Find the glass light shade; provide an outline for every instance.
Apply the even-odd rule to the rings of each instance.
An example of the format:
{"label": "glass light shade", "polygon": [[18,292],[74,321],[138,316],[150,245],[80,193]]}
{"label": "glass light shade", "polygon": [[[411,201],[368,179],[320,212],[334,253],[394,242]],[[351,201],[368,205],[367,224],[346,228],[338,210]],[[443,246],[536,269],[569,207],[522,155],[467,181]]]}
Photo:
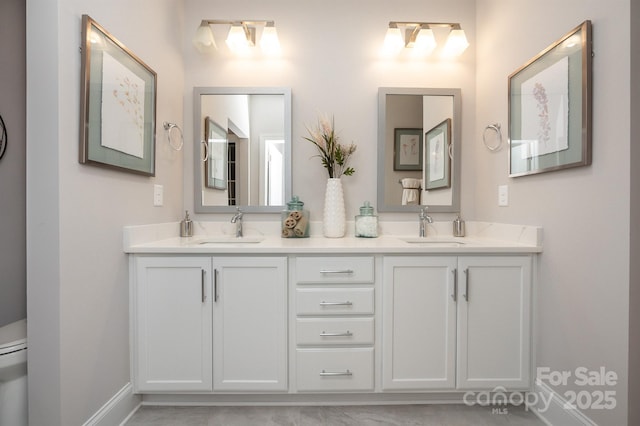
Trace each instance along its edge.
{"label": "glass light shade", "polygon": [[401,32],[399,28],[388,28],[386,34],[383,45],[383,49],[384,53],[389,54],[395,54],[400,52],[404,47],[404,41]]}
{"label": "glass light shade", "polygon": [[241,25],[232,25],[227,36],[226,43],[231,50],[235,52],[242,52],[247,50],[249,46],[249,41],[248,41],[244,30]]}
{"label": "glass light shade", "polygon": [[211,28],[208,24],[203,22],[198,28],[194,37],[192,41],[194,45],[200,53],[205,53],[213,51],[217,49],[216,45]]}
{"label": "glass light shade", "polygon": [[433,52],[437,45],[434,35],[433,30],[424,28],[419,31],[413,46],[414,53],[423,56],[427,56]]}
{"label": "glass light shade", "polygon": [[278,54],[280,51],[280,46],[278,37],[277,32],[275,26],[266,26],[263,31],[260,42],[261,47],[264,52],[268,54]]}
{"label": "glass light shade", "polygon": [[462,54],[466,49],[469,45],[465,35],[464,30],[460,29],[452,29],[447,39],[446,43],[444,47],[444,53],[449,56],[458,56]]}

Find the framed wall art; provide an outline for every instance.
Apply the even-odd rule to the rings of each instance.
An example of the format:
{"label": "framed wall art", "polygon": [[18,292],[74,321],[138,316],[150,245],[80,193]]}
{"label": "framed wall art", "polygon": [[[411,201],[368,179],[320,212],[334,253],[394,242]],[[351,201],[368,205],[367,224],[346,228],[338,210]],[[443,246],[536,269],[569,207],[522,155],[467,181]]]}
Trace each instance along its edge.
{"label": "framed wall art", "polygon": [[394,131],[394,170],[415,171],[422,171],[422,158],[423,150],[422,129],[395,128]]}
{"label": "framed wall art", "polygon": [[156,73],[90,17],[83,14],[82,21],[82,68],[80,134],[80,163],[112,168],[124,171],[151,176],[155,176],[155,147],[156,93],[157,77]]}
{"label": "framed wall art", "polygon": [[205,186],[209,188],[227,190],[227,177],[228,169],[227,165],[228,157],[228,139],[226,131],[209,117],[205,117],[205,139],[207,152],[205,164]]}
{"label": "framed wall art", "polygon": [[590,21],[585,21],[525,64],[508,77],[509,105],[509,177],[516,177],[587,165],[591,164],[592,114],[592,33]]}
{"label": "framed wall art", "polygon": [[425,133],[425,169],[424,178],[426,190],[431,190],[451,187],[451,158],[450,154],[451,150],[451,119],[446,119]]}

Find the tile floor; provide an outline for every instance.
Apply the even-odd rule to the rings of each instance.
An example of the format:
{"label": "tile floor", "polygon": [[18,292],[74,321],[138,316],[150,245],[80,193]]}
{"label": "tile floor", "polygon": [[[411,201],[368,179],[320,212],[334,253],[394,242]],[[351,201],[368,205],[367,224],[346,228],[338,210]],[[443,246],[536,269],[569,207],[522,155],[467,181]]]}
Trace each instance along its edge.
{"label": "tile floor", "polygon": [[442,405],[349,406],[292,406],[281,407],[277,406],[251,407],[186,407],[142,406],[129,420],[124,426],[314,426],[453,426],[541,426],[545,424],[530,411],[526,411],[523,407],[507,407],[508,413],[493,413],[491,407],[471,406],[446,404]]}

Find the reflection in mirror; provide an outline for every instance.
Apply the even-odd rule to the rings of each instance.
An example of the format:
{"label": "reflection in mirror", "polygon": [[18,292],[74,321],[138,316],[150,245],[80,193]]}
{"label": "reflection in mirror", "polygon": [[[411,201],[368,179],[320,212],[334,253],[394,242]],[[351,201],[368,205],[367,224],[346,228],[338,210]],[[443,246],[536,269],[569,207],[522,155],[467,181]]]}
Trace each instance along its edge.
{"label": "reflection in mirror", "polygon": [[195,211],[199,213],[228,212],[234,211],[236,206],[247,212],[276,212],[282,209],[291,192],[291,94],[288,88],[202,88],[194,88],[194,134],[198,137],[194,165]]}
{"label": "reflection in mirror", "polygon": [[379,88],[378,146],[378,210],[384,212],[399,212],[418,211],[420,205],[428,206],[430,212],[458,212],[460,207],[460,163],[461,89],[395,88]]}

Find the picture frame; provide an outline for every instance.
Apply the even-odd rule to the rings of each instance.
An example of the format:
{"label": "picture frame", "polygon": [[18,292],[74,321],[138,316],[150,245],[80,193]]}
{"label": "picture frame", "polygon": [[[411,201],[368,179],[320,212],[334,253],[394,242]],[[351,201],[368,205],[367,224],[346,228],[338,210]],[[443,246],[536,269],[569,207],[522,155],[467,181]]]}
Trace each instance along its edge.
{"label": "picture frame", "polygon": [[526,63],[508,77],[509,110],[509,177],[516,177],[590,165],[592,160],[592,29],[591,22],[586,20]]}
{"label": "picture frame", "polygon": [[424,174],[425,190],[431,190],[451,188],[451,130],[452,120],[449,117],[425,133],[425,156],[424,161],[425,167]]}
{"label": "picture frame", "polygon": [[394,170],[399,171],[421,171],[423,168],[422,162],[423,152],[423,140],[422,129],[414,128],[394,128]]}
{"label": "picture frame", "polygon": [[205,117],[205,137],[207,153],[205,164],[205,186],[208,188],[226,190],[228,181],[228,142],[227,131],[222,127],[213,121],[210,117]]}
{"label": "picture frame", "polygon": [[88,15],[82,15],[82,44],[80,136],[79,162],[81,163],[149,176],[155,176],[155,142],[157,75],[153,70]]}

